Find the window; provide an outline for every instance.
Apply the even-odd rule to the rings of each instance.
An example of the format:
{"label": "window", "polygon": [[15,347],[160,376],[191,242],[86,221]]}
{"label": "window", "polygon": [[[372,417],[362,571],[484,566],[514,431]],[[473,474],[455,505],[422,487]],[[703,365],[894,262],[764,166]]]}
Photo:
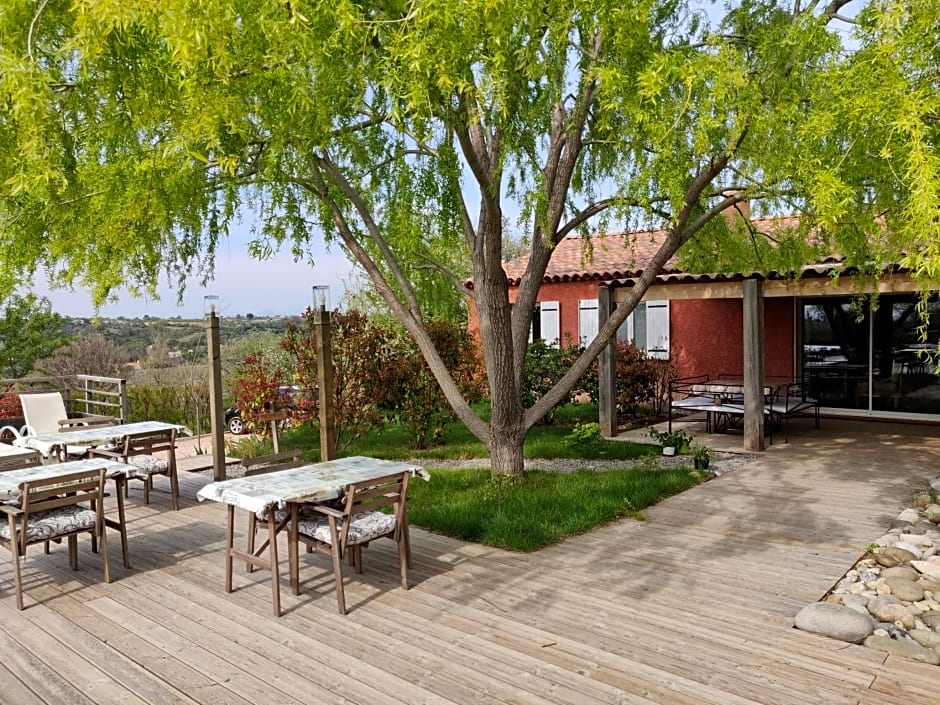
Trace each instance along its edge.
{"label": "window", "polygon": [[650,357],[661,359],[669,359],[669,300],[640,302],[618,331],[618,339],[632,341],[640,348],[646,351]]}
{"label": "window", "polygon": [[598,332],[598,301],[595,299],[579,301],[579,310],[578,333],[581,346],[585,346],[591,342],[596,336]]}
{"label": "window", "polygon": [[532,329],[530,335],[530,342],[534,340],[543,340],[548,344],[559,344],[560,336],[559,301],[544,301],[536,304],[533,316]]}

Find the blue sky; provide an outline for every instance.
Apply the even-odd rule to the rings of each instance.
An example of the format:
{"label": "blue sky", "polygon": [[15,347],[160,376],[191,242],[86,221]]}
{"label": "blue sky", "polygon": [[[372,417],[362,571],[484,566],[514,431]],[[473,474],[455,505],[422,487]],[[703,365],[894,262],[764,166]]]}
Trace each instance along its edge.
{"label": "blue sky", "polygon": [[[293,315],[301,313],[311,302],[311,285],[329,285],[333,307],[339,304],[355,269],[337,245],[328,252],[321,240],[311,243],[315,265],[294,261],[289,251],[281,251],[273,258],[263,261],[256,260],[247,255],[248,228],[244,226],[220,244],[216,258],[214,279],[204,289],[196,279],[187,282],[181,305],[177,305],[177,292],[164,281],[160,288],[160,300],[135,298],[125,290],[116,291],[119,301],[102,308],[98,314],[104,317],[168,317],[199,318],[203,316],[203,297],[208,294],[218,295],[223,317],[251,313],[257,315]],[[35,292],[50,299],[54,312],[71,317],[89,317],[96,314],[88,290],[51,290],[40,281],[36,281]]]}

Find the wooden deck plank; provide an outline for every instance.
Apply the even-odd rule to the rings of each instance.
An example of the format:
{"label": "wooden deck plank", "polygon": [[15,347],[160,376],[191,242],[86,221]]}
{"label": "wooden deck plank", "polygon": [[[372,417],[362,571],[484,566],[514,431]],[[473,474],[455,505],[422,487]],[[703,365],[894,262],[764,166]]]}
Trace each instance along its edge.
{"label": "wooden deck plank", "polygon": [[31,553],[25,567],[27,610],[14,609],[9,561],[0,561],[0,684],[0,703],[109,705],[113,702],[195,705],[246,705],[251,702],[419,704],[632,705],[935,705],[939,670],[791,629],[793,615],[807,601],[817,599],[885,528],[927,469],[940,466],[940,439],[918,427],[863,426],[862,440],[828,422],[824,432],[796,435],[744,467],[647,509],[645,523],[625,519],[532,554],[515,554],[413,530],[412,590],[399,588],[393,544],[380,541],[365,552],[365,574],[347,576],[348,616],[337,615],[328,559],[304,557],[303,593],[295,598],[282,582],[283,618],[271,617],[269,576],[236,570],[234,594],[223,592],[223,506],[193,501],[194,493],[209,477],[183,473],[181,511],[171,511],[161,478],[150,507],[134,492],[128,504],[132,570],[123,570],[112,540],[112,585],[100,583],[101,561],[81,544],[80,571],[70,571],[64,546],[55,546],[52,556]]}

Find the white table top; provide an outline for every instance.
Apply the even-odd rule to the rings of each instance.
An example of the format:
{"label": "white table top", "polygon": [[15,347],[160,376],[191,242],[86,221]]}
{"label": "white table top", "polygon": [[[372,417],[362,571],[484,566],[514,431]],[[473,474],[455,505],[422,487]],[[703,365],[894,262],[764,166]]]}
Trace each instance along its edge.
{"label": "white table top", "polygon": [[187,435],[193,435],[185,426],[157,421],[143,421],[111,426],[104,426],[63,432],[40,434],[33,436],[26,436],[14,439],[13,443],[18,446],[38,450],[44,457],[48,457],[61,447],[66,446],[85,446],[89,447],[119,443],[126,434],[165,430],[173,428]]}
{"label": "white table top", "polygon": [[122,474],[126,474],[131,467],[122,463],[106,459],[85,459],[58,463],[42,465],[4,472],[0,473],[0,503],[7,503],[18,500],[21,494],[19,487],[21,483],[52,478],[86,470],[104,468],[109,478]]}
{"label": "white table top", "polygon": [[197,494],[197,499],[220,501],[253,512],[263,512],[273,505],[282,507],[288,502],[323,501],[340,497],[347,484],[407,471],[428,481],[430,476],[423,468],[410,464],[359,456],[355,456],[318,463],[313,463],[296,468],[212,483],[203,487]]}

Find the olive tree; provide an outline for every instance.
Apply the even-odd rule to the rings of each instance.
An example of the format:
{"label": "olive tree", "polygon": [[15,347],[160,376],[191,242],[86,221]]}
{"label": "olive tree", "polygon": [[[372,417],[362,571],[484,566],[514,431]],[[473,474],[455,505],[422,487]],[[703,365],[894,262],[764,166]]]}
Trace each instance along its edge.
{"label": "olive tree", "polygon": [[[747,260],[762,268],[793,269],[822,253],[839,252],[867,269],[909,255],[911,268],[928,280],[937,272],[937,1],[751,0],[723,4],[686,0],[289,0],[42,1],[5,0],[0,11],[0,230],[6,255],[0,263],[0,288],[49,266],[57,284],[84,283],[102,303],[119,284],[154,295],[159,275],[211,274],[216,247],[242,209],[253,208],[259,223],[250,253],[263,258],[282,248],[307,259],[312,237],[336,241],[354,258],[415,341],[458,417],[490,450],[493,472],[520,474],[525,432],[564,396],[611,338],[667,260],[680,251],[690,267]],[[571,233],[663,228],[667,235],[628,297],[555,387],[526,409],[520,400],[523,365],[537,291],[557,243]],[[469,297],[477,313],[493,415],[482,420],[464,399],[427,332],[425,303],[449,286]],[[722,216],[746,200],[753,209],[800,214],[800,228],[765,238]],[[502,265],[506,222],[523,229],[531,254],[513,303]],[[458,265],[467,262],[472,287]]]}

